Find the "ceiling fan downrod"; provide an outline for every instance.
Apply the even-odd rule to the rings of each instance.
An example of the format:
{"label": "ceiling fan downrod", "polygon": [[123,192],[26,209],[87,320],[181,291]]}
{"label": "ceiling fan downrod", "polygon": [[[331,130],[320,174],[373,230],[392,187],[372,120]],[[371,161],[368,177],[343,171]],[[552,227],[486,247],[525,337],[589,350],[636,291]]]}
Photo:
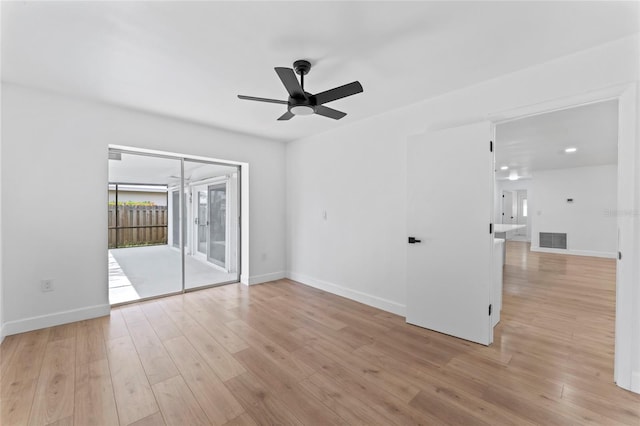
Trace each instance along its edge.
{"label": "ceiling fan downrod", "polygon": [[310,71],[311,65],[309,61],[305,60],[296,60],[293,65],[295,72],[300,75],[300,84],[303,91],[304,93],[304,76]]}

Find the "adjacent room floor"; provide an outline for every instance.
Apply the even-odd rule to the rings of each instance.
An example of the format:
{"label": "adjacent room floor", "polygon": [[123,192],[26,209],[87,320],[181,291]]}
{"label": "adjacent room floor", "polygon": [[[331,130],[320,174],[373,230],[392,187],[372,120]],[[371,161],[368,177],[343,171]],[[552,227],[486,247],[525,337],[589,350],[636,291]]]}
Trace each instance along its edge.
{"label": "adjacent room floor", "polygon": [[[167,245],[113,249],[109,250],[109,299],[111,304],[116,304],[151,297],[178,292],[182,289],[182,279],[181,256],[180,251]],[[237,281],[237,275],[233,273],[226,273],[203,261],[187,255],[185,265],[185,288],[189,289],[204,286]]]}

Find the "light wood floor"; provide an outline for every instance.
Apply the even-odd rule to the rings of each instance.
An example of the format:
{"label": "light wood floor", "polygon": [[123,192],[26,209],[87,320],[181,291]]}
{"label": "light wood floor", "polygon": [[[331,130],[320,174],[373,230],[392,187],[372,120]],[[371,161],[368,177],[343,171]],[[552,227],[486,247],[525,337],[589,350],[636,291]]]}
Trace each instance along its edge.
{"label": "light wood floor", "polygon": [[494,346],[485,347],[405,324],[403,318],[286,280],[250,287],[231,285],[114,309],[111,316],[7,337],[1,347],[1,425],[108,425],[285,424],[330,425],[490,424],[495,425],[640,424],[640,396],[623,390],[612,384],[614,313],[614,260],[529,253],[526,243],[508,243],[502,323],[496,329]]}

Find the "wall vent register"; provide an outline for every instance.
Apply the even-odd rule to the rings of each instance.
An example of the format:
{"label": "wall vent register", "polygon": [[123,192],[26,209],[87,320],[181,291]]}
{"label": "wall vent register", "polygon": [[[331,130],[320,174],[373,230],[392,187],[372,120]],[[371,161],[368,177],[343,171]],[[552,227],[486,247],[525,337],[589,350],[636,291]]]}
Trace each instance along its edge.
{"label": "wall vent register", "polygon": [[539,232],[539,246],[542,248],[567,249],[567,233],[555,233]]}

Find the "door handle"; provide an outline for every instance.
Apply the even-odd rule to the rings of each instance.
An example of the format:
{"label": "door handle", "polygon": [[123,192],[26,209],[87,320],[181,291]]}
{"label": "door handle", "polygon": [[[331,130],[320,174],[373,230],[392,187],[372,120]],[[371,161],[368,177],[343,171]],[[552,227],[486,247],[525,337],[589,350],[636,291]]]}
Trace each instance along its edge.
{"label": "door handle", "polygon": [[408,237],[408,243],[410,244],[421,243],[421,240],[417,239],[414,237]]}

